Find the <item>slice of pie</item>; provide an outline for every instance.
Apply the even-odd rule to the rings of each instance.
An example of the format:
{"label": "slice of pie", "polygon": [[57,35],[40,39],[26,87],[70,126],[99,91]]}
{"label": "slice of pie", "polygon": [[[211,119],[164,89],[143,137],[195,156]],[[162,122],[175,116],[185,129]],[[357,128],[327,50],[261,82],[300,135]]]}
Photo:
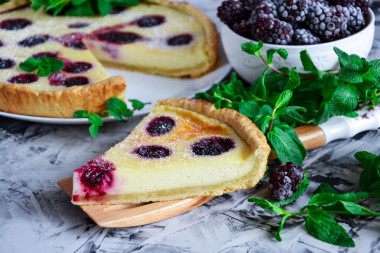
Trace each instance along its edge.
{"label": "slice of pie", "polygon": [[214,196],[233,191],[255,186],[264,174],[270,149],[263,134],[258,129],[249,119],[235,111],[228,109],[215,109],[214,105],[205,101],[185,98],[159,101],[150,114],[143,119],[127,138],[108,151],[74,171],[72,203],[80,205],[134,203],[171,200],[199,196]]}
{"label": "slice of pie", "polygon": [[[16,0],[0,5],[0,111],[37,116],[60,117],[72,117],[73,112],[80,109],[98,113],[104,109],[107,100],[111,97],[123,97],[126,84],[121,77],[110,77],[102,66],[105,65],[132,70],[177,77],[189,76],[196,77],[208,72],[214,67],[217,58],[218,35],[213,23],[197,9],[185,3],[174,3],[164,0],[153,0],[151,4],[143,3],[131,8],[119,9],[104,17],[84,17],[52,16],[42,10],[35,12],[29,7],[29,0]],[[47,77],[40,77],[33,73],[24,72],[17,66],[30,57],[42,58],[46,56],[55,57],[64,61],[65,65],[64,69]]]}

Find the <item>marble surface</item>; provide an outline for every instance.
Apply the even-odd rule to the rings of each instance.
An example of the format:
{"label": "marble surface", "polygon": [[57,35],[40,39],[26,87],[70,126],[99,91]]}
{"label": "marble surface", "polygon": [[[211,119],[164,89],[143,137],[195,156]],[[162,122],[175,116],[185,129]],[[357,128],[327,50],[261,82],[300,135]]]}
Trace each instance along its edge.
{"label": "marble surface", "polygon": [[[317,240],[307,234],[304,228],[303,219],[297,218],[288,220],[282,235],[284,241],[278,242],[272,237],[280,222],[280,218],[246,201],[249,196],[262,194],[263,188],[262,183],[255,189],[246,190],[223,195],[192,211],[167,220],[148,225],[130,228],[116,229],[107,229],[96,226],[81,209],[71,204],[69,198],[57,185],[57,180],[71,176],[72,171],[91,159],[102,153],[125,137],[142,118],[137,117],[127,124],[109,123],[102,127],[98,138],[92,139],[88,133],[87,126],[47,125],[26,122],[0,117],[0,252],[160,252],[327,252],[380,252],[380,218],[337,219],[355,240],[356,247],[351,249],[330,245]],[[365,150],[380,154],[380,131],[372,131],[360,134],[351,139],[333,142],[322,148],[309,152],[303,167],[309,170],[310,185],[305,195],[286,209],[294,210],[306,204],[315,188],[322,182],[328,182],[343,192],[358,191],[358,176],[361,171],[361,165],[352,157],[356,151]],[[199,7],[216,21],[216,6],[222,1],[218,0],[195,0],[190,2]],[[380,24],[377,20],[376,39],[370,58],[380,58]],[[364,205],[375,208],[375,200],[363,201]],[[380,6],[377,12],[379,21]]]}

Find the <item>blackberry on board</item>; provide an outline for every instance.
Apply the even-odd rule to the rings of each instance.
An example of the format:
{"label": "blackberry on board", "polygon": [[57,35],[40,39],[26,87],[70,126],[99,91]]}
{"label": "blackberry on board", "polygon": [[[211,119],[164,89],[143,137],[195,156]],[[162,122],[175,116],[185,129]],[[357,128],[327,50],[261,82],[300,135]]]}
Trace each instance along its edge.
{"label": "blackberry on board", "polygon": [[282,164],[271,174],[268,183],[268,188],[272,197],[277,200],[283,200],[291,197],[293,193],[297,191],[299,185],[304,177],[303,171],[302,167],[301,167],[294,163],[288,162],[289,163]]}
{"label": "blackberry on board", "polygon": [[326,6],[322,4],[317,3],[314,7],[310,9],[306,19],[306,25],[309,30],[314,34],[320,37],[323,41],[327,42],[337,40],[346,37],[350,35],[350,33],[347,26],[350,14],[347,8],[340,5],[332,6]]}
{"label": "blackberry on board", "polygon": [[234,24],[239,22],[239,21],[248,19],[249,16],[251,12],[245,8],[245,4],[244,6],[240,1],[228,0],[223,2],[222,2],[221,6],[218,7],[217,11],[217,15],[220,19],[221,21],[230,26]]}
{"label": "blackberry on board", "polygon": [[301,28],[303,29],[295,29],[294,32],[293,39],[293,43],[296,45],[308,45],[317,44],[321,42],[321,39],[310,32],[309,30],[305,29]]}
{"label": "blackberry on board", "polygon": [[268,18],[258,18],[252,26],[252,35],[253,39],[257,41],[261,40],[264,42],[273,44],[284,45],[292,44],[292,38],[294,31],[292,27],[288,22],[282,21],[278,19]]}

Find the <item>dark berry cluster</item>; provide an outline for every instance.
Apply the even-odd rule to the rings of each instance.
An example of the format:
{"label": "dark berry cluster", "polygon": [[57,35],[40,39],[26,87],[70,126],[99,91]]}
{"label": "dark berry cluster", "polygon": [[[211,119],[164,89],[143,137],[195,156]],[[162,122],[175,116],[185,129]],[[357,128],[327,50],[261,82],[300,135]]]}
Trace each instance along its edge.
{"label": "dark berry cluster", "polygon": [[288,163],[280,165],[271,175],[268,182],[268,187],[271,195],[274,199],[279,200],[283,200],[291,197],[294,192],[296,192],[301,181],[303,180],[304,176],[302,167],[301,167],[294,163],[288,162]]}
{"label": "dark berry cluster", "polygon": [[307,45],[333,41],[349,36],[363,29],[366,25],[366,16],[368,12],[369,5],[368,0],[225,0],[218,9],[218,17],[233,30],[237,33],[247,38],[272,44],[291,45]]}

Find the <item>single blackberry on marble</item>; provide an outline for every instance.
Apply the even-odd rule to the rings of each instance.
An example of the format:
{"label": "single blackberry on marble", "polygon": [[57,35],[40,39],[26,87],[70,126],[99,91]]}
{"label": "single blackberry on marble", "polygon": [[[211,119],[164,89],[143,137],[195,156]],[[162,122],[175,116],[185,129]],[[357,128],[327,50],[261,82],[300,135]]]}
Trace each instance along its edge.
{"label": "single blackberry on marble", "polygon": [[311,8],[307,16],[306,21],[306,25],[309,30],[314,34],[320,37],[323,41],[327,42],[337,40],[346,37],[350,35],[347,26],[350,15],[347,8],[340,5],[332,6],[326,6],[322,4],[318,3],[313,7]]}
{"label": "single blackberry on marble", "polygon": [[309,10],[309,6],[307,0],[279,0],[277,3],[278,9],[277,9],[280,19],[285,21],[293,25],[294,29],[295,28],[301,27],[301,22],[305,22],[306,18],[306,16]]}
{"label": "single blackberry on marble", "polygon": [[321,42],[321,39],[310,32],[309,30],[305,29],[301,28],[303,29],[295,29],[294,32],[293,39],[293,43],[296,45],[308,45],[317,44]]}
{"label": "single blackberry on marble", "polygon": [[222,2],[221,6],[218,7],[217,12],[217,16],[219,17],[221,21],[230,26],[242,20],[248,19],[249,16],[251,12],[245,8],[245,4],[244,6],[240,1],[228,0],[223,2]]}
{"label": "single blackberry on marble", "polygon": [[278,19],[268,18],[259,18],[253,25],[252,31],[252,35],[254,40],[261,40],[264,42],[273,44],[284,45],[292,44],[292,39],[294,32],[293,28],[288,22],[282,21]]}
{"label": "single blackberry on marble", "polygon": [[293,193],[297,191],[299,185],[304,177],[303,171],[302,167],[301,167],[294,163],[288,162],[289,163],[281,164],[270,176],[268,182],[268,188],[272,197],[276,200],[283,200],[291,197]]}

